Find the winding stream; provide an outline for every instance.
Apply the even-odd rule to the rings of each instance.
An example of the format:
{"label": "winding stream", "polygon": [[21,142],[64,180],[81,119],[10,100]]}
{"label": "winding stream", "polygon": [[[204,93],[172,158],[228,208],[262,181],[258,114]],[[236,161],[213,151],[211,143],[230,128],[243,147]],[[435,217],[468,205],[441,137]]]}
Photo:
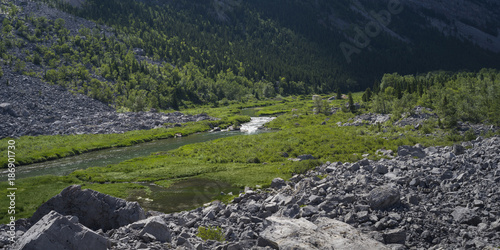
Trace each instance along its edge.
{"label": "winding stream", "polygon": [[[242,124],[240,131],[205,132],[182,137],[166,139],[143,143],[128,147],[113,148],[90,152],[75,156],[39,163],[18,167],[16,170],[16,179],[46,175],[57,175],[61,176],[66,175],[78,169],[85,169],[89,167],[101,167],[117,163],[134,158],[146,156],[156,152],[172,150],[188,144],[209,141],[230,136],[261,133],[266,131],[258,129],[264,124],[274,119],[276,117],[252,117],[250,122]],[[166,188],[150,183],[142,183],[152,192],[147,192],[143,190],[132,192],[127,200],[134,201],[138,201],[145,210],[151,210],[168,213],[181,211],[198,207],[212,200],[222,192],[238,194],[239,190],[226,183],[203,179],[195,178],[191,178],[174,183],[171,187]],[[3,171],[0,175],[6,179],[7,172]]]}
{"label": "winding stream", "polygon": [[[67,175],[72,172],[79,169],[85,169],[91,167],[101,167],[139,157],[147,156],[155,152],[172,150],[180,147],[184,145],[209,141],[221,138],[239,135],[260,133],[263,131],[258,128],[275,118],[273,117],[252,117],[250,122],[243,124],[240,131],[205,132],[194,134],[188,136],[158,140],[126,147],[113,148],[85,153],[78,155],[50,161],[21,166],[16,169],[16,179],[46,175],[57,175],[62,176]],[[0,173],[0,177],[6,177],[8,172],[4,170]]]}

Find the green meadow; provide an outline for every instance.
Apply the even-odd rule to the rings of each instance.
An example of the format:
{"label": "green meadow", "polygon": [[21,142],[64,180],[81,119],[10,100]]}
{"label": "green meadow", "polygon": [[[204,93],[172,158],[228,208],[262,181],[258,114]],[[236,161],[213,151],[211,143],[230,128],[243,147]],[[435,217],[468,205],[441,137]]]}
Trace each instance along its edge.
{"label": "green meadow", "polygon": [[[151,182],[166,187],[178,181],[188,178],[201,178],[222,181],[241,188],[245,187],[268,186],[273,178],[280,177],[286,179],[297,173],[302,173],[327,161],[358,161],[366,156],[371,159],[381,158],[375,152],[382,148],[396,151],[398,146],[419,144],[428,145],[451,145],[460,138],[450,136],[449,131],[439,128],[434,120],[424,125],[427,131],[415,130],[411,127],[397,127],[388,122],[379,126],[337,126],[338,121],[344,123],[357,114],[340,110],[334,115],[316,114],[311,111],[316,104],[308,97],[278,98],[254,109],[257,114],[282,114],[266,125],[270,132],[253,135],[241,135],[219,139],[208,142],[190,144],[171,151],[155,153],[149,156],[132,159],[117,164],[76,171],[67,176],[45,176],[23,179],[16,181],[17,195],[18,218],[28,217],[43,203],[69,185],[76,184],[121,198],[126,198],[135,190],[148,188],[138,183]],[[187,134],[209,130],[211,127],[245,123],[250,117],[237,115],[245,108],[252,107],[250,103],[213,108],[201,107],[182,111],[188,113],[204,112],[214,116],[225,114],[220,121],[208,122],[190,123],[178,128],[143,131],[133,131],[128,133],[111,135],[87,135],[23,137],[17,140],[19,161],[37,161],[66,156],[87,151],[110,147],[126,146],[152,140],[170,137],[178,133]],[[315,160],[294,161],[290,159],[305,154],[314,155]],[[327,105],[341,107],[347,100],[334,100]],[[1,182],[0,187],[0,195],[6,195],[7,182]],[[6,222],[7,214],[1,213],[0,222]],[[2,199],[0,206],[7,206],[7,200]],[[362,93],[356,93],[354,99],[359,100]]]}

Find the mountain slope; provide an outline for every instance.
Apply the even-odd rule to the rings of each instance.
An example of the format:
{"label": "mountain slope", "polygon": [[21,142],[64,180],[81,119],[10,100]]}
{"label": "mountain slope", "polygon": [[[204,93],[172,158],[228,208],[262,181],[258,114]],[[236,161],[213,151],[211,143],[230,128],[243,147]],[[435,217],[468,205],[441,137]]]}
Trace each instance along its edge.
{"label": "mountain slope", "polygon": [[[4,11],[2,25],[2,40],[0,48],[4,62],[16,72],[41,77],[47,82],[61,85],[70,90],[91,96],[106,103],[132,110],[176,108],[193,103],[211,103],[217,106],[221,100],[243,100],[292,94],[307,94],[335,91],[340,88],[344,91],[361,90],[371,86],[387,72],[398,72],[402,74],[413,74],[436,70],[478,70],[484,67],[500,68],[499,54],[481,48],[471,42],[482,43],[455,28],[452,24],[468,25],[479,34],[495,35],[492,29],[498,22],[498,11],[493,9],[486,13],[483,21],[465,11],[446,12],[450,6],[434,1],[406,1],[400,6],[397,1],[346,0],[333,2],[324,0],[304,1],[265,0],[242,1],[231,0],[193,1],[116,0],[104,1],[93,0],[75,1],[44,0],[33,2],[19,1],[21,7],[15,12]],[[480,4],[476,1],[463,1],[465,6],[474,6],[474,11],[496,7],[496,3]],[[57,12],[53,15],[48,14],[41,1],[81,18]],[[3,9],[12,9],[9,4],[3,3]],[[435,23],[447,25],[437,29]]]}

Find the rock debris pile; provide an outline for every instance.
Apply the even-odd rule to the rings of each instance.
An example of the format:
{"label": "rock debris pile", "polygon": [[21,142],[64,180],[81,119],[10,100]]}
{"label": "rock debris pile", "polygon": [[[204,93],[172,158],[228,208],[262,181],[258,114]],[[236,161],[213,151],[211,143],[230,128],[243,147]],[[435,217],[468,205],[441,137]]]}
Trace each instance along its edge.
{"label": "rock debris pile", "polygon": [[[243,192],[228,205],[216,201],[207,206],[184,212],[166,214],[150,211],[145,219],[142,209],[135,203],[127,202],[89,190],[82,190],[77,186],[68,187],[59,195],[45,203],[31,220],[19,220],[18,241],[14,247],[25,246],[42,246],[53,249],[63,242],[72,246],[91,239],[96,244],[94,249],[288,249],[492,249],[500,245],[500,136],[487,139],[481,138],[450,147],[401,146],[395,158],[376,161],[366,159],[353,163],[326,163],[304,174],[293,176],[288,182],[276,177],[268,189]],[[120,221],[127,219],[126,223],[118,223],[111,227],[98,226],[87,221],[110,223],[99,217],[100,209],[119,214],[123,208],[128,208],[125,214],[138,215],[132,218],[115,216]],[[199,226],[221,227],[226,241],[202,240],[197,235]],[[6,234],[1,229],[0,242],[7,248],[11,247],[6,239]],[[86,197],[93,197],[88,203],[82,202]],[[59,231],[63,224],[69,228],[64,231]],[[57,238],[51,238],[56,234],[64,234]],[[88,220],[95,217],[99,220]]]}
{"label": "rock debris pile", "polygon": [[[402,114],[401,118],[393,123],[393,125],[402,127],[409,126],[413,126],[416,130],[421,129],[424,124],[428,121],[436,121],[440,118],[432,109],[416,106],[411,112]],[[380,124],[381,125],[391,120],[393,114],[365,113],[349,119],[347,123],[338,122],[337,126],[363,126]],[[458,132],[462,135],[469,130],[474,132],[477,135],[484,134],[488,132],[496,132],[499,128],[493,125],[477,124],[472,124],[468,122],[464,122],[458,121],[456,128]]]}
{"label": "rock debris pile", "polygon": [[0,88],[0,130],[0,138],[11,137],[44,135],[71,134],[100,134],[121,133],[129,131],[151,129],[163,126],[165,123],[178,124],[193,121],[210,120],[215,119],[203,114],[191,116],[176,112],[167,114],[152,112],[136,112],[118,113],[112,108],[105,104],[80,94],[74,94],[59,86],[46,84],[36,78],[15,74],[6,69],[5,76],[9,79],[9,83],[3,82]]}

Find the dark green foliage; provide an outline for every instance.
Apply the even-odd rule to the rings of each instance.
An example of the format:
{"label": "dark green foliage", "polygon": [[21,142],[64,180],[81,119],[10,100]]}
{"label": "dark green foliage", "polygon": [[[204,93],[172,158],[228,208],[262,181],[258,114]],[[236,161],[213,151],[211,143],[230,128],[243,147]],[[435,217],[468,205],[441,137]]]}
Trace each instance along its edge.
{"label": "dark green foliage", "polygon": [[351,113],[355,113],[356,111],[356,106],[354,105],[354,101],[352,95],[352,94],[350,91],[348,94],[348,99],[349,109]]}
{"label": "dark green foliage", "polygon": [[[469,68],[476,69],[485,65],[492,66],[499,65],[496,57],[468,45],[464,48],[462,43],[422,29],[420,24],[423,20],[409,9],[405,11],[405,16],[395,16],[390,28],[404,37],[411,39],[413,43],[404,43],[389,36],[382,35],[373,39],[370,50],[365,50],[348,65],[338,45],[345,41],[344,36],[318,23],[325,15],[324,10],[331,10],[349,23],[362,25],[367,22],[344,1],[333,2],[320,1],[312,5],[310,1],[285,2],[280,0],[264,1],[242,1],[219,14],[211,1],[193,1],[181,0],[173,2],[121,0],[100,1],[96,0],[87,0],[83,8],[74,8],[62,1],[42,0],[63,10],[114,28],[111,33],[102,32],[100,25],[93,29],[81,28],[77,36],[70,36],[62,19],[51,21],[44,17],[28,17],[25,22],[31,22],[37,28],[26,36],[37,41],[54,37],[55,43],[49,48],[38,47],[42,65],[57,70],[59,75],[53,82],[95,97],[86,85],[91,74],[95,74],[105,79],[112,96],[106,95],[100,97],[103,101],[134,110],[141,110],[154,107],[161,109],[178,109],[195,104],[209,104],[218,105],[221,99],[243,101],[273,97],[277,95],[325,93],[340,89],[356,90],[365,89],[388,70],[407,73],[438,68],[453,69]],[[424,95],[425,86],[403,83],[393,86],[397,98],[402,98],[405,92]],[[362,0],[363,4],[375,10],[384,8],[383,4]],[[378,83],[374,83],[373,92],[378,93]],[[457,60],[457,57],[467,57],[471,60]]]}
{"label": "dark green foliage", "polygon": [[251,157],[247,159],[247,163],[260,163],[260,161],[258,157]]}
{"label": "dark green foliage", "polygon": [[[492,69],[483,69],[477,73],[469,72],[450,73],[448,72],[431,72],[426,74],[414,76],[410,75],[403,76],[396,73],[384,75],[381,82],[381,90],[378,94],[373,96],[373,100],[371,106],[372,111],[382,113],[388,113],[392,112],[397,116],[410,111],[418,104],[435,110],[439,116],[438,126],[443,126],[447,128],[451,128],[455,127],[458,121],[467,121],[475,123],[483,122],[500,125],[500,114],[496,111],[500,109],[500,71]],[[405,89],[400,96],[397,89]]]}
{"label": "dark green foliage", "polygon": [[363,94],[362,99],[363,102],[370,102],[372,98],[373,93],[372,92],[370,88],[367,88]]}

